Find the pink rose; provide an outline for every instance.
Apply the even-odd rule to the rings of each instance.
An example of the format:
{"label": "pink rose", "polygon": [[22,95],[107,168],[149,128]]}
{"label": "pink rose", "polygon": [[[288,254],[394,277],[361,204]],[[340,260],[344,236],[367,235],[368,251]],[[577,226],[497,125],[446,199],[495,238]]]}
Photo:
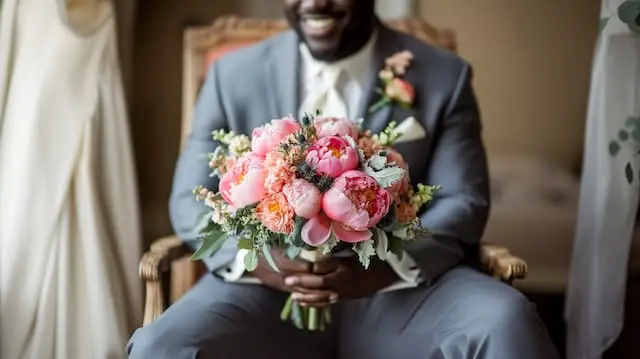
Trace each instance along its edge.
{"label": "pink rose", "polygon": [[391,196],[385,189],[381,188],[375,180],[364,172],[355,170],[346,172],[336,179],[332,187],[324,195],[322,203],[322,213],[308,221],[303,228],[301,234],[304,241],[312,245],[320,245],[329,238],[332,231],[338,239],[345,242],[356,243],[370,239],[373,235],[369,229],[374,227],[387,213],[391,204]]}
{"label": "pink rose", "polygon": [[342,137],[349,136],[355,140],[357,140],[359,131],[357,123],[354,122],[345,118],[323,117],[319,117],[314,120],[314,127],[318,138],[333,136],[338,136]]}
{"label": "pink rose", "polygon": [[286,117],[281,119],[274,119],[269,123],[257,128],[252,131],[252,152],[261,157],[265,157],[267,153],[276,148],[284,138],[300,130],[301,128],[298,122],[293,117]]}
{"label": "pink rose", "polygon": [[219,190],[222,196],[227,203],[236,208],[242,208],[260,201],[264,198],[265,194],[264,184],[265,180],[266,172],[263,165],[263,159],[250,153],[238,159],[235,163],[221,179],[219,185]]}
{"label": "pink rose", "polygon": [[288,202],[294,210],[297,216],[309,219],[314,217],[320,212],[321,206],[322,195],[319,189],[315,185],[304,179],[294,179],[291,183],[284,186],[283,192],[286,197]]}
{"label": "pink rose", "polygon": [[322,138],[309,147],[306,157],[306,163],[310,166],[315,169],[318,174],[324,174],[332,178],[337,177],[347,171],[352,170],[357,168],[359,163],[359,157],[356,149],[350,145],[347,141],[339,137],[333,136]]}
{"label": "pink rose", "polygon": [[405,169],[405,176],[399,181],[395,183],[387,189],[390,193],[394,199],[408,191],[409,183],[409,166],[404,160],[400,153],[393,149],[387,149],[387,164],[394,163],[399,167]]}
{"label": "pink rose", "polygon": [[388,83],[385,90],[385,94],[391,99],[407,105],[412,104],[414,99],[415,94],[413,86],[406,81],[398,78],[395,78]]}

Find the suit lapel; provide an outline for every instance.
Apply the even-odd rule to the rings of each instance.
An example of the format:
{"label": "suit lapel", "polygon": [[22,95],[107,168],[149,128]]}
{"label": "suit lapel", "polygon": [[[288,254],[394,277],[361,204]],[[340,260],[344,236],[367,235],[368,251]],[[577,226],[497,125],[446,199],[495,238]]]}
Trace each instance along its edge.
{"label": "suit lapel", "polygon": [[[415,115],[412,109],[408,109],[394,103],[389,104],[370,114],[368,109],[382,97],[379,91],[381,83],[378,77],[379,72],[384,66],[386,59],[396,53],[406,49],[401,48],[401,40],[395,32],[382,24],[379,29],[378,39],[374,51],[374,63],[369,76],[369,82],[365,92],[366,96],[364,97],[360,107],[359,118],[365,118],[364,127],[376,133],[382,131],[387,126],[390,121],[401,121],[410,116]],[[410,77],[416,71],[411,71],[413,64],[409,66],[405,79],[412,84],[416,84]]]}
{"label": "suit lapel", "polygon": [[289,115],[297,116],[300,103],[300,83],[299,79],[300,67],[300,56],[298,48],[299,43],[296,34],[292,31],[288,31],[283,34],[282,41],[274,41],[269,58],[270,61],[266,67],[267,71],[267,87],[266,92],[270,99],[270,109],[272,118],[280,118]]}

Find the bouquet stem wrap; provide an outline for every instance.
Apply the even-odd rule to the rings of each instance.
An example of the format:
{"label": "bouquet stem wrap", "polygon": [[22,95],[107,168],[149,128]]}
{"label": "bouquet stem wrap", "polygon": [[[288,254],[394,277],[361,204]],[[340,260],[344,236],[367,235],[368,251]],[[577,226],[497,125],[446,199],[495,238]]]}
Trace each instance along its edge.
{"label": "bouquet stem wrap", "polygon": [[[314,307],[303,307],[293,299],[290,294],[280,314],[281,321],[291,321],[297,328],[312,331],[324,331],[331,322],[331,311],[329,307],[318,308]],[[312,263],[316,263],[328,257],[328,255],[323,254],[323,250],[302,250],[299,256],[299,258]]]}

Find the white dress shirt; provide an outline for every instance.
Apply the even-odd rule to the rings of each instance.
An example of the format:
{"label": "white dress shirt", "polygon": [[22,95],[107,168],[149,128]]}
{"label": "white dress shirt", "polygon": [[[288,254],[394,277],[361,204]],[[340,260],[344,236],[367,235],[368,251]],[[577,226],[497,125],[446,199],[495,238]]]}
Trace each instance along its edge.
{"label": "white dress shirt", "polygon": [[[331,64],[340,68],[342,73],[336,84],[345,102],[349,117],[355,120],[362,101],[366,99],[364,95],[365,87],[373,65],[373,53],[376,36],[372,36],[371,40],[357,53],[345,59]],[[381,292],[415,287],[423,281],[420,271],[412,258],[405,252],[401,261],[393,254],[388,255],[387,261],[391,268],[395,271],[399,278],[397,282],[381,290]],[[318,83],[322,70],[327,65],[314,59],[305,45],[301,43],[300,47],[301,71],[301,98],[305,98]],[[239,250],[234,261],[227,267],[220,270],[216,273],[227,281],[247,283],[259,283],[258,278],[244,276],[245,268],[243,260],[246,250]],[[301,116],[306,112],[313,112],[313,110],[300,108],[297,116]]]}

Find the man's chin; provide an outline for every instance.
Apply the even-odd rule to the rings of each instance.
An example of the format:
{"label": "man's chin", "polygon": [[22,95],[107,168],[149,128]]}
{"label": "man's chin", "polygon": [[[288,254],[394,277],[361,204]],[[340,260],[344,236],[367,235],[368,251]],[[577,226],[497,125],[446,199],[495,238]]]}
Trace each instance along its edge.
{"label": "man's chin", "polygon": [[338,60],[339,55],[338,52],[338,41],[310,41],[308,40],[305,42],[309,51],[314,58],[318,60],[327,62],[334,61]]}

